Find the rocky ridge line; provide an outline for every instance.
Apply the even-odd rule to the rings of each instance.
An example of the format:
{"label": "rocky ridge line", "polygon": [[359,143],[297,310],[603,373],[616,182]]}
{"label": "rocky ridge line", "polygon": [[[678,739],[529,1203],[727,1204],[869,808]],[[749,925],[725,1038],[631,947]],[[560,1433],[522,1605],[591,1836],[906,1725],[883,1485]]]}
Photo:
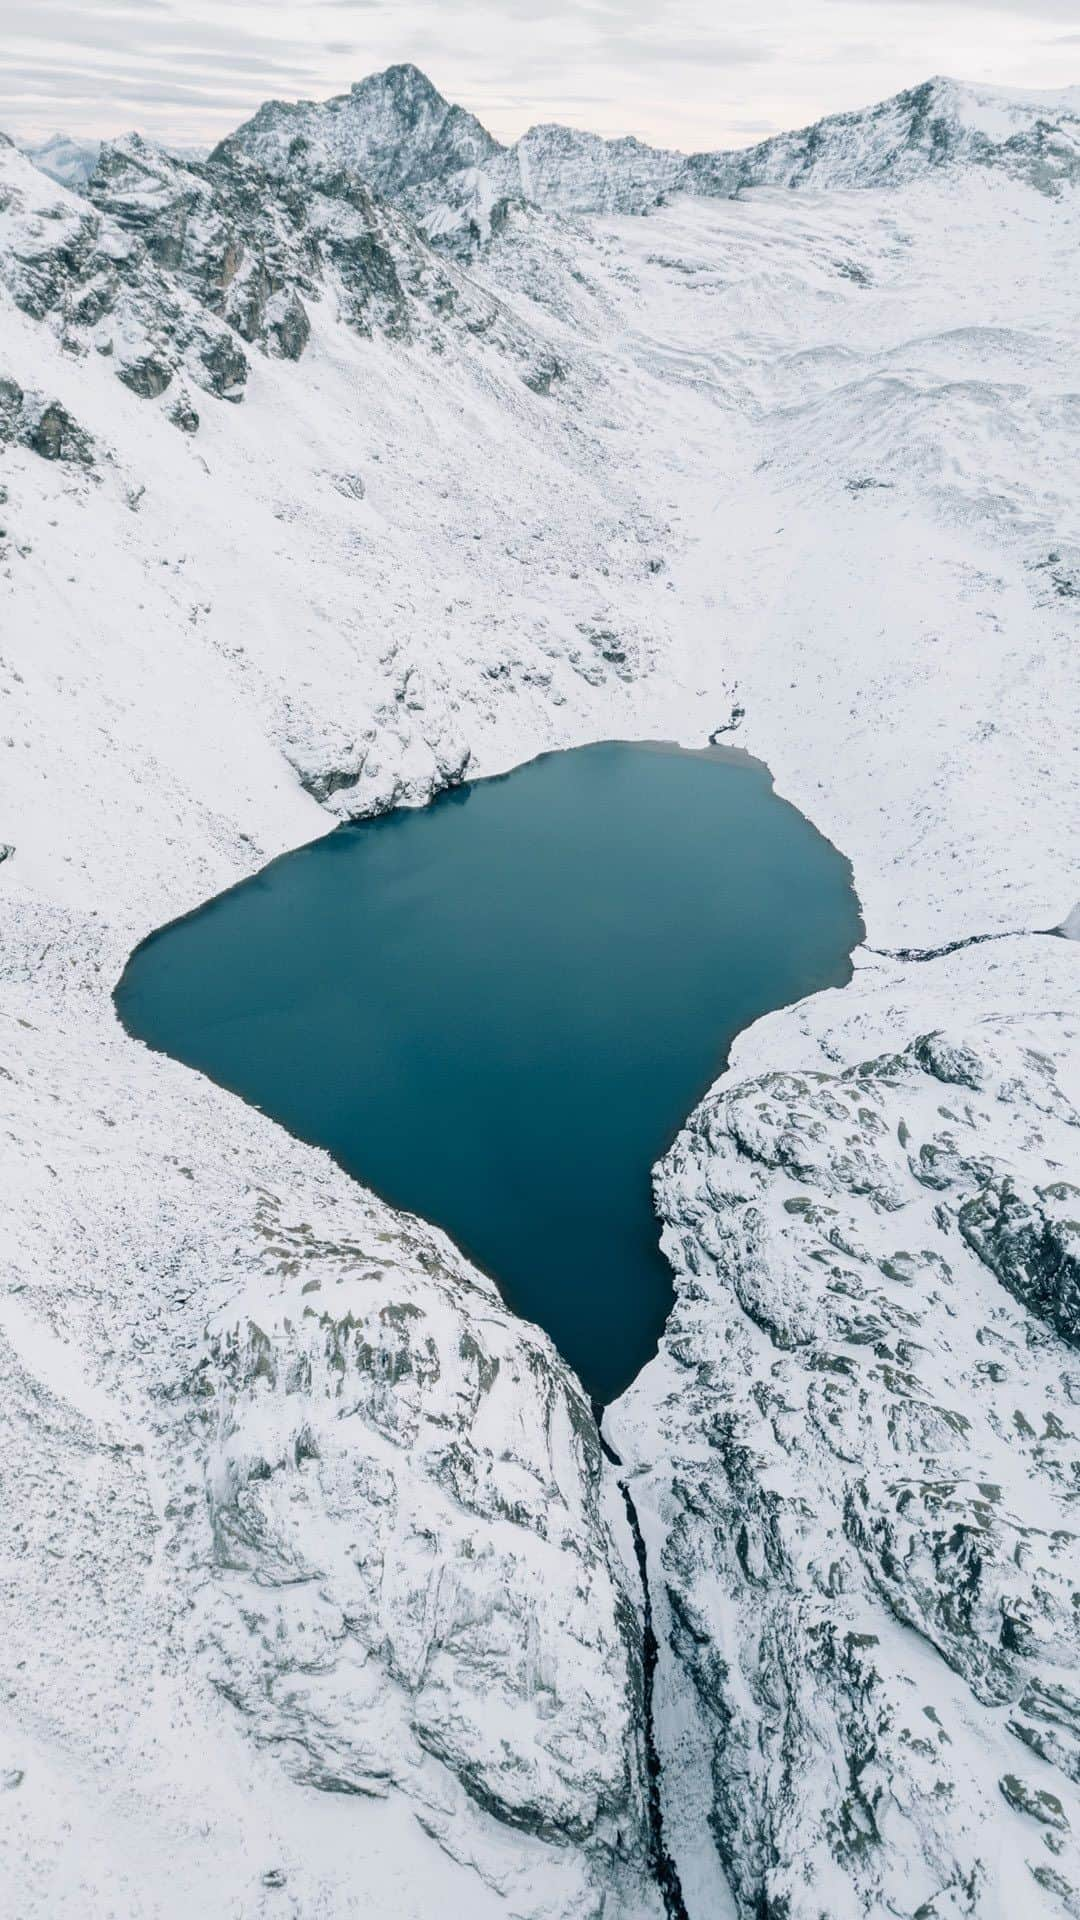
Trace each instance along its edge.
{"label": "rocky ridge line", "polygon": [[500,234],[513,208],[527,202],[556,211],[641,214],[675,192],[730,197],[757,186],[824,189],[899,185],[928,172],[965,165],[996,168],[1052,194],[1080,176],[1080,90],[1043,95],[964,85],[939,76],[868,109],[829,116],[802,130],[776,135],[750,148],[690,154],[653,148],[630,136],[611,140],[556,124],[533,126],[510,148],[497,142],[472,114],[448,103],[419,68],[400,64],[323,103],[270,101],[215,149],[217,158],[250,157],[276,177],[317,165],[347,165],[413,213],[433,243],[466,253]]}
{"label": "rocky ridge line", "polygon": [[273,180],[240,151],[208,163],[178,160],[136,135],[102,146],[82,197],[51,181],[0,135],[0,281],[22,312],[53,327],[70,355],[96,353],[112,363],[118,378],[141,398],[160,401],[177,426],[196,433],[200,418],[189,389],[240,402],[249,374],[248,348],[289,361],[300,359],[310,339],[312,305],[331,302],[340,321],[359,335],[425,344],[437,354],[451,341],[486,344],[537,393],[547,393],[563,371],[554,355],[506,307],[425,244],[406,213],[378,198],[353,169],[314,165]]}

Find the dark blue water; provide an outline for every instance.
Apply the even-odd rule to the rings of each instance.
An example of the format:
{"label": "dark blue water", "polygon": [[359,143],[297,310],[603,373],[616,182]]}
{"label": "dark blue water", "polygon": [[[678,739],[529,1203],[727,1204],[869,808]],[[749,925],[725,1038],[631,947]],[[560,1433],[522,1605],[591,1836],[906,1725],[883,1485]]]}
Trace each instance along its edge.
{"label": "dark blue water", "polygon": [[850,977],[849,954],[862,932],[848,864],[795,809],[775,797],[766,768],[743,758],[611,742],[538,759],[507,776],[454,790],[425,808],[337,829],[148,939],[132,956],[115,995],[127,1030],[239,1093],[304,1138],[327,1148],[359,1181],[443,1227],[495,1279],[513,1309],[545,1326],[593,1396],[606,1403],[653,1354],[673,1296],[651,1205],[650,1169],[721,1067],[734,1034],[764,1012]]}

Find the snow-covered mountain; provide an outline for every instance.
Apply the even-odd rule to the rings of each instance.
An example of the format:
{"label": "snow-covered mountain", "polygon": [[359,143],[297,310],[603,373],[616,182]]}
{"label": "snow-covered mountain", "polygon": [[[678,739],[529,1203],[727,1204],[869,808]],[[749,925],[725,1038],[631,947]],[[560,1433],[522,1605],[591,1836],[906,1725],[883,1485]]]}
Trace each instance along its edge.
{"label": "snow-covered mountain", "polygon": [[80,140],[58,132],[41,141],[27,145],[24,150],[41,170],[58,183],[78,191],[84,189],[97,163],[102,143],[98,140]]}
{"label": "snow-covered mountain", "polygon": [[[7,1474],[0,1516],[0,1906],[26,1920],[476,1915],[478,1920],[959,1920],[1080,1912],[1076,1448],[1080,1152],[1080,946],[1047,930],[1077,925],[1080,494],[1075,93],[1042,98],[939,83],[735,156],[682,157],[545,128],[504,150],[411,69],[392,69],[325,107],[268,108],[205,161],[172,158],[136,136],[105,146],[78,193],[0,140],[0,1386]],[[657,1172],[657,1202],[678,1296],[660,1353],[605,1419],[605,1442],[567,1366],[435,1229],[394,1213],[251,1108],[123,1035],[110,994],[131,947],[153,928],[331,825],[570,743],[629,735],[703,742],[719,729],[769,762],[779,786],[852,860],[868,937],[851,983],[756,1024]],[[483,210],[469,268],[435,242]]]}
{"label": "snow-covered mountain", "polygon": [[323,103],[267,101],[255,116],[213,150],[215,160],[245,154],[276,175],[312,162],[322,169],[356,171],[382,194],[399,198],[409,189],[452,178],[463,171],[491,164],[505,151],[472,114],[447,102],[422,72],[412,65],[399,65],[354,84],[349,93]]}
{"label": "snow-covered mountain", "polygon": [[855,187],[901,183],[938,168],[977,164],[1011,172],[1049,190],[1080,175],[1080,86],[1052,94],[1000,90],[935,79],[870,109],[826,118],[809,128],[775,137],[745,150],[684,154],[651,148],[632,137],[612,140],[558,125],[538,125],[508,148],[495,141],[472,115],[448,104],[426,77],[413,66],[397,66],[323,104],[269,102],[214,152],[219,159],[244,154],[274,175],[306,168],[347,167],[411,209],[433,239],[465,245],[487,238],[515,200],[576,212],[643,212],[671,193],[688,192],[728,196],[757,185]]}

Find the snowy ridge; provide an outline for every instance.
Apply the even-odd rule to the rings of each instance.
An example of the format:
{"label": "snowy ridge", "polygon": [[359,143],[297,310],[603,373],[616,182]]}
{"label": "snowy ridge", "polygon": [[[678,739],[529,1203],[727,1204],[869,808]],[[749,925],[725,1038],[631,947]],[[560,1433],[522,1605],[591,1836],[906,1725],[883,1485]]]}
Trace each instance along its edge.
{"label": "snowy ridge", "polygon": [[557,125],[534,126],[511,148],[499,146],[474,117],[448,104],[418,69],[403,65],[358,83],[350,93],[321,104],[270,102],[215,151],[220,158],[245,153],[273,174],[316,163],[354,169],[375,188],[407,204],[433,238],[468,246],[497,233],[508,203],[523,200],[562,211],[642,213],[673,192],[729,196],[762,184],[823,189],[901,183],[943,166],[988,165],[1027,179],[1047,191],[1080,176],[1080,86],[1050,93],[973,86],[938,77],[867,110],[828,117],[808,128],[770,138],[749,149],[686,155],[652,148],[631,137],[613,140]]}
{"label": "snowy ridge", "polygon": [[[1078,199],[1063,168],[1047,186],[970,90],[1001,164],[889,169],[890,185],[683,195],[640,219],[521,210],[467,273],[427,248],[410,213],[309,152],[272,177],[243,154],[191,165],[129,140],[104,153],[88,198],[65,192],[0,142],[0,1128],[0,1383],[8,1473],[0,1529],[0,1905],[31,1920],[185,1920],[193,1912],[432,1920],[661,1920],[666,1896],[653,1871],[638,1563],[618,1484],[626,1478],[641,1526],[658,1648],[652,1691],[664,1835],[689,1918],[1061,1920],[1079,1911],[1075,1495],[1079,946],[1034,930],[1076,924],[1080,416],[1076,408]],[[332,824],[583,739],[642,735],[701,744],[715,731],[767,759],[779,785],[852,859],[869,941],[850,986],[759,1022],[665,1159],[656,1187],[679,1296],[660,1354],[606,1421],[623,1466],[605,1465],[577,1383],[436,1230],[391,1212],[255,1111],[122,1034],[109,995],[129,951],[148,931]],[[278,302],[296,297],[308,326],[294,358],[274,338]],[[242,359],[245,379],[214,383],[213,353]]]}

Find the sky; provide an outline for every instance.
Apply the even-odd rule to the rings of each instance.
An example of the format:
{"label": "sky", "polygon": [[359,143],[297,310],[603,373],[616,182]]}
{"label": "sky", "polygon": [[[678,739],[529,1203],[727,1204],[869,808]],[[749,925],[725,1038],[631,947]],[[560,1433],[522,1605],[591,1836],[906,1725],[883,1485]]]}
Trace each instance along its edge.
{"label": "sky", "polygon": [[412,60],[445,94],[474,111],[497,137],[510,141],[536,121],[556,120],[611,136],[630,132],[655,144],[691,149],[743,146],[781,129],[805,125],[829,112],[863,106],[938,73],[1014,86],[1058,87],[1080,81],[1080,0],[725,0],[444,0],[99,0],[1,0],[0,13],[0,128],[22,141],[55,132],[105,137],[136,128],[173,144],[209,144],[249,115],[265,99],[325,98],[388,64]]}

